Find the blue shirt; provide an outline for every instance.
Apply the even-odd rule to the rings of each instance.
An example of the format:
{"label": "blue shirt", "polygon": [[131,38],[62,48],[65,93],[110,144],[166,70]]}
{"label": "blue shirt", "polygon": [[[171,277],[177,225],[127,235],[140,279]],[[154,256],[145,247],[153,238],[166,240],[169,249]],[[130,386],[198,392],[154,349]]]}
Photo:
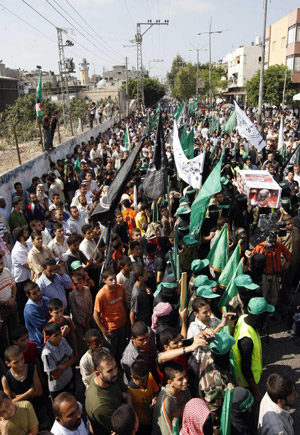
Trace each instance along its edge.
{"label": "blue shirt", "polygon": [[72,281],[67,274],[60,275],[56,273],[53,281],[49,280],[43,272],[36,282],[41,290],[44,296],[50,299],[50,300],[54,298],[60,299],[63,305],[64,311],[67,307],[67,300],[65,292],[65,288],[67,289],[71,289],[73,285]]}
{"label": "blue shirt", "polygon": [[49,299],[46,297],[42,297],[41,301],[41,305],[38,304],[29,299],[25,305],[24,312],[25,325],[29,333],[29,339],[35,343],[40,353],[42,350],[42,346],[44,339],[43,332],[43,328],[47,322],[50,316],[48,309],[48,305]]}

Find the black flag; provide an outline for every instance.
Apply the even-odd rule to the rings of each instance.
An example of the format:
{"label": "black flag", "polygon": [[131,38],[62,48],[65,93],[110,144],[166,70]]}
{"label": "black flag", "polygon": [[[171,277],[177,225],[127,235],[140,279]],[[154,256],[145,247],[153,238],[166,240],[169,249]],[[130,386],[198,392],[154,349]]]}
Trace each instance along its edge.
{"label": "black flag", "polygon": [[140,152],[143,142],[143,138],[137,146],[133,148],[124,164],[119,170],[108,190],[107,195],[101,198],[99,203],[95,210],[91,216],[94,222],[100,221],[105,227],[113,218],[115,210],[120,201],[121,197],[130,178],[132,169],[134,168],[135,162]]}
{"label": "black flag", "polygon": [[149,166],[148,171],[144,180],[143,185],[144,194],[148,199],[153,201],[164,195],[167,191],[168,178],[167,167],[167,160],[164,141],[164,137],[161,113],[160,115],[157,129],[156,142],[154,148],[153,157],[150,162]]}

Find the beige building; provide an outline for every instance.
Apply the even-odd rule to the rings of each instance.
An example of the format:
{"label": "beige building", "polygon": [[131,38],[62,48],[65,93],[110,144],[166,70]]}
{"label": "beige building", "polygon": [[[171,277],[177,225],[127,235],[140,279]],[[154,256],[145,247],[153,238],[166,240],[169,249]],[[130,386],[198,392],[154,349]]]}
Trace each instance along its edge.
{"label": "beige building", "polygon": [[266,48],[265,65],[266,67],[278,64],[287,65],[292,72],[292,81],[295,83],[300,83],[300,8],[297,8],[281,19],[273,24],[267,27],[266,32]]}

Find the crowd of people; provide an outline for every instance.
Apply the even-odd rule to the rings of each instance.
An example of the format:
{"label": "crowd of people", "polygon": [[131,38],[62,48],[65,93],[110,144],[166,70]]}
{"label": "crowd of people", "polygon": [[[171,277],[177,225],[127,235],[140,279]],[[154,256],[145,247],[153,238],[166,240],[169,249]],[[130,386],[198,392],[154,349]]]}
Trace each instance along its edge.
{"label": "crowd of people", "polygon": [[[264,112],[263,131],[267,146],[259,153],[233,129],[230,135],[223,130],[230,113],[226,110],[215,109],[214,114],[219,126],[212,130],[208,109],[201,107],[186,120],[187,134],[194,130],[194,156],[205,150],[203,183],[222,155],[221,190],[211,198],[200,233],[196,235],[189,230],[191,208],[198,192],[177,177],[171,138],[175,105],[161,110],[168,164],[169,192],[152,204],[144,194],[143,185],[156,140],[156,128],[149,129],[146,109],[139,110],[108,130],[75,147],[74,152],[55,162],[49,158],[49,172],[35,175],[27,189],[17,181],[12,194],[12,209],[8,209],[5,198],[0,196],[0,364],[1,378],[0,405],[0,434],[46,434],[61,435],[114,434],[118,435],[153,434],[212,435],[220,432],[225,391],[233,388],[230,428],[233,435],[294,434],[293,420],[288,410],[298,398],[295,379],[276,372],[270,372],[265,387],[261,385],[264,349],[260,336],[268,332],[269,322],[281,313],[285,315],[299,283],[300,241],[300,162],[289,159],[299,144],[296,134],[298,117],[286,112],[284,127],[285,157],[277,150],[280,121],[280,111]],[[236,169],[266,169],[283,189],[280,208],[273,210],[248,204],[246,196],[237,192]],[[234,280],[238,293],[224,308],[217,304],[226,289],[217,284],[221,271],[213,270],[207,258],[225,224],[228,232],[228,250],[230,254],[240,244],[243,272]],[[123,146],[127,122],[132,150],[142,139],[143,145],[109,227],[104,227],[95,214],[100,199],[106,195],[118,171],[132,152]],[[282,223],[283,232],[272,230],[262,242],[258,237],[261,215]],[[180,296],[182,283],[177,274],[178,269],[187,274],[187,303],[182,305]],[[254,112],[249,107],[248,114],[253,119]]]}

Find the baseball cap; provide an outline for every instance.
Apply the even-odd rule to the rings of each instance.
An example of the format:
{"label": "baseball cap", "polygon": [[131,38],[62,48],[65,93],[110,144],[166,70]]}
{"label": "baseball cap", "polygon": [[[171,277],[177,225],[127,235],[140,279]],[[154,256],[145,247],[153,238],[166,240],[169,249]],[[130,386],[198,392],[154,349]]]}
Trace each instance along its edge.
{"label": "baseball cap", "polygon": [[183,204],[184,206],[184,204],[189,205],[190,203],[190,202],[186,197],[182,197],[181,199],[180,197],[179,204]]}
{"label": "baseball cap", "polygon": [[249,302],[247,307],[248,313],[256,315],[262,314],[266,312],[270,313],[275,311],[275,307],[272,305],[267,303],[267,301],[262,297],[253,297],[255,298],[251,298]]}
{"label": "baseball cap", "polygon": [[192,272],[199,272],[203,269],[208,266],[209,262],[209,260],[207,259],[202,260],[198,259],[194,260],[193,260],[191,264],[191,268]]}
{"label": "baseball cap", "polygon": [[230,335],[224,332],[220,332],[215,334],[215,338],[214,340],[209,346],[212,351],[213,352],[220,355],[223,355],[229,352],[234,344],[235,344],[235,339]]}
{"label": "baseball cap", "polygon": [[194,234],[188,234],[183,237],[183,241],[184,245],[191,245],[199,243],[199,240],[195,239],[196,238],[192,235]]}
{"label": "baseball cap", "polygon": [[186,191],[185,193],[187,194],[191,194],[196,192],[196,189],[192,188],[194,187],[189,186]]}
{"label": "baseball cap", "polygon": [[71,263],[71,268],[72,270],[76,270],[81,267],[83,267],[83,264],[78,260],[76,260]]}
{"label": "baseball cap", "polygon": [[255,290],[259,288],[259,285],[253,283],[252,279],[249,275],[243,274],[235,278],[235,285],[238,287],[244,287],[250,290]]}
{"label": "baseball cap", "polygon": [[177,216],[185,214],[190,214],[191,212],[190,208],[189,208],[185,206],[181,206],[176,210],[176,214]]}
{"label": "baseball cap", "polygon": [[205,286],[214,287],[217,285],[216,281],[209,280],[209,278],[205,275],[200,275],[196,277],[194,281],[194,286],[199,287]]}
{"label": "baseball cap", "polygon": [[220,295],[214,292],[209,285],[205,285],[198,288],[197,288],[196,292],[197,296],[210,299],[219,298],[220,296]]}

